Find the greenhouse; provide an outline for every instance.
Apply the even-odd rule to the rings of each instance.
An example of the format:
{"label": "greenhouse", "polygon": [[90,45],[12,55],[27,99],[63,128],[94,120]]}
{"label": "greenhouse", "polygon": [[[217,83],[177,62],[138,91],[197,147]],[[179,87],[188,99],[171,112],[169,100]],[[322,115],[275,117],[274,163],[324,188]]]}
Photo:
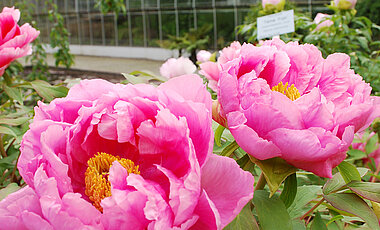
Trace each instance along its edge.
{"label": "greenhouse", "polygon": [[0,0],[0,162],[0,230],[67,230],[78,229],[101,230],[332,230],[380,230],[380,1],[362,0],[86,0]]}

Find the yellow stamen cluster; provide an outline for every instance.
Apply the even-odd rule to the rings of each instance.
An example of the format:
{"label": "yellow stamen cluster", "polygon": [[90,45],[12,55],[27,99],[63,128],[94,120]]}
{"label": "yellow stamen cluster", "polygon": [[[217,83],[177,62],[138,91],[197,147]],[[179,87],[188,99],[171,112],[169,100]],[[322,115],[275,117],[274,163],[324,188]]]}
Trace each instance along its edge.
{"label": "yellow stamen cluster", "polygon": [[86,185],[85,193],[93,203],[93,204],[99,211],[103,211],[100,205],[101,200],[107,197],[111,196],[111,185],[108,179],[109,174],[109,170],[113,162],[118,161],[129,173],[140,174],[139,169],[138,171],[139,166],[135,166],[134,162],[128,159],[122,158],[105,153],[101,152],[103,153],[99,153],[87,161],[88,167],[85,173],[85,187]]}
{"label": "yellow stamen cluster", "polygon": [[285,95],[290,99],[293,101],[297,99],[301,96],[297,88],[296,88],[293,83],[289,88],[287,82],[285,85],[281,82],[277,85],[272,87],[272,91],[276,91],[281,93]]}

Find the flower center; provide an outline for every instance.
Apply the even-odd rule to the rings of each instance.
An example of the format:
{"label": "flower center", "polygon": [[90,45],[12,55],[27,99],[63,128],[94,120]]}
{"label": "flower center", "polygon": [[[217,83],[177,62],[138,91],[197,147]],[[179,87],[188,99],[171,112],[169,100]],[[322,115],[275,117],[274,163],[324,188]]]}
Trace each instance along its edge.
{"label": "flower center", "polygon": [[301,96],[297,88],[296,88],[293,83],[289,88],[287,82],[284,86],[282,82],[281,82],[277,85],[272,87],[272,91],[276,91],[281,93],[285,95],[290,99],[293,101],[297,99]]}
{"label": "flower center", "polygon": [[134,162],[128,159],[122,158],[105,153],[101,152],[103,153],[99,153],[87,161],[88,167],[85,173],[85,193],[93,203],[93,204],[99,211],[103,211],[100,205],[101,200],[107,197],[111,197],[111,185],[108,179],[109,174],[109,170],[113,162],[118,161],[129,173],[140,174],[139,169],[138,171],[139,166],[135,166]]}

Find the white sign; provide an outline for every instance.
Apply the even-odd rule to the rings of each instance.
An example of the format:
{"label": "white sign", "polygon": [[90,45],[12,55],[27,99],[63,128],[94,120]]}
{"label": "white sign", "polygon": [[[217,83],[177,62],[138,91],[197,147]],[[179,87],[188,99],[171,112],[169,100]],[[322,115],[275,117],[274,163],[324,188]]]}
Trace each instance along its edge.
{"label": "white sign", "polygon": [[271,37],[282,34],[293,32],[295,31],[294,26],[294,13],[293,9],[288,11],[283,11],[279,13],[269,15],[257,18],[257,31],[258,29],[257,38],[259,40],[265,38]]}

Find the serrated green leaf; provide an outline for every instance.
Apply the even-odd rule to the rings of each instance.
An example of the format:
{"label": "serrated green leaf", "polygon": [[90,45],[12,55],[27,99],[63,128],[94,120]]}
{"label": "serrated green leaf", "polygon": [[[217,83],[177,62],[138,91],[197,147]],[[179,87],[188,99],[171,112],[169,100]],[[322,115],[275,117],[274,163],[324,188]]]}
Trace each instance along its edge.
{"label": "serrated green leaf", "polygon": [[324,195],[322,196],[334,207],[340,210],[342,210],[357,216],[364,220],[368,225],[371,228],[375,230],[380,230],[379,224],[376,216],[372,210],[363,199],[362,199],[357,195],[353,193],[334,193],[336,194]]}
{"label": "serrated green leaf", "polygon": [[[339,172],[335,174],[334,175],[334,176],[326,182],[326,183],[323,187],[323,193],[326,194],[326,195],[331,193],[337,191],[343,187],[346,183],[343,178],[340,172]],[[366,168],[357,168],[358,171],[361,177],[362,177],[367,174],[367,172],[370,170]]]}
{"label": "serrated green leaf", "polygon": [[271,196],[276,192],[283,181],[290,175],[296,172],[297,170],[298,169],[293,166],[289,165],[286,161],[278,157],[265,160],[259,160],[251,156],[250,155],[251,160],[261,168],[262,172],[263,172],[267,183],[270,190]]}
{"label": "serrated green leaf", "polygon": [[327,230],[327,226],[326,225],[322,219],[318,211],[315,214],[313,221],[311,225],[311,230]]}
{"label": "serrated green leaf", "polygon": [[350,182],[352,183],[347,184],[347,187],[351,189],[352,191],[365,198],[372,201],[379,202],[380,202],[380,183],[363,182],[355,181]]}
{"label": "serrated green leaf", "polygon": [[264,190],[257,190],[254,194],[253,201],[258,217],[260,226],[262,230],[272,230],[276,229],[287,230],[292,230],[292,222],[283,202],[277,196],[273,196],[269,199],[269,193]]}
{"label": "serrated green leaf", "polygon": [[224,230],[260,230],[255,218],[252,213],[250,206],[251,206],[249,202],[237,216],[233,221],[224,228]]}
{"label": "serrated green leaf", "polygon": [[345,161],[342,161],[337,167],[343,178],[346,183],[348,183],[352,181],[360,181],[361,179],[360,173],[358,171],[356,167],[352,164]]}
{"label": "serrated green leaf", "polygon": [[286,208],[288,208],[293,202],[296,196],[297,192],[297,182],[296,173],[292,174],[286,178],[284,184],[284,188],[282,192],[281,193],[280,198],[284,203]]}

